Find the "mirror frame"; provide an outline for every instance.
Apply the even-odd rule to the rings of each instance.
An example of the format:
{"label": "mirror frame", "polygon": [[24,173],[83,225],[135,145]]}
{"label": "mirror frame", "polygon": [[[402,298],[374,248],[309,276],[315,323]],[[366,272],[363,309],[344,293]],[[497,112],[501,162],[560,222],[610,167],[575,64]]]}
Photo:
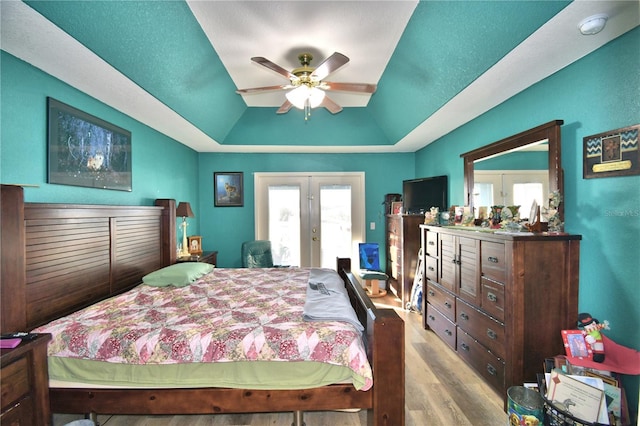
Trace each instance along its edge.
{"label": "mirror frame", "polygon": [[[465,198],[469,206],[473,208],[473,197],[471,193],[474,183],[474,161],[492,156],[534,143],[543,140],[548,140],[548,150],[549,192],[558,191],[562,195],[564,194],[563,181],[563,172],[561,162],[561,126],[565,122],[562,120],[555,120],[547,123],[468,152],[459,155],[464,159],[464,188]],[[561,203],[558,212],[561,221],[564,221],[564,203]]]}

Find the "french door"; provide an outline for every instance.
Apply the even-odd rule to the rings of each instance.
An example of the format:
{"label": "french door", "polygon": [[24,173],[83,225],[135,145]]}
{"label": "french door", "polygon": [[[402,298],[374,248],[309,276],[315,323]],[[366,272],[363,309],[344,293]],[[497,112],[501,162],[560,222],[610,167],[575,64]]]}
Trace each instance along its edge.
{"label": "french door", "polygon": [[334,269],[337,257],[347,257],[357,259],[357,243],[362,242],[365,234],[364,203],[364,173],[258,173],[254,174],[255,192],[255,231],[256,239],[271,240],[274,264],[284,265],[324,267]]}

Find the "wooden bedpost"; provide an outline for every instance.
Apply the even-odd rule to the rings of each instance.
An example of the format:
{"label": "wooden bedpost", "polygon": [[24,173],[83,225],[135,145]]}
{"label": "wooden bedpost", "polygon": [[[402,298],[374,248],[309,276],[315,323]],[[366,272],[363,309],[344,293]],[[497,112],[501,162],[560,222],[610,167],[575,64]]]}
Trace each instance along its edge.
{"label": "wooden bedpost", "polygon": [[176,202],[172,199],[156,199],[155,204],[164,208],[161,218],[162,263],[163,266],[167,266],[176,263],[177,255],[176,213]]}
{"label": "wooden bedpost", "polygon": [[1,213],[0,242],[1,266],[0,282],[1,316],[0,331],[4,333],[26,331],[27,320],[26,307],[25,239],[24,220],[24,199],[22,187],[10,185],[1,185],[1,194],[0,203]]}

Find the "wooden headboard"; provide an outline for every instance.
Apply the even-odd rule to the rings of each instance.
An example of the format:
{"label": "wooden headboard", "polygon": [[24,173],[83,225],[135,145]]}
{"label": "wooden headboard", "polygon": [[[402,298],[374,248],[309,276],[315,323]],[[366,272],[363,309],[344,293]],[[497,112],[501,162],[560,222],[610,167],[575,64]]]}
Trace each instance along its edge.
{"label": "wooden headboard", "polygon": [[176,228],[175,201],[169,199],[157,200],[155,206],[126,206],[24,203],[22,187],[1,185],[1,239],[0,250],[2,271],[0,280],[1,312],[0,332],[28,331],[42,324],[129,289],[140,283],[144,274],[176,262]]}

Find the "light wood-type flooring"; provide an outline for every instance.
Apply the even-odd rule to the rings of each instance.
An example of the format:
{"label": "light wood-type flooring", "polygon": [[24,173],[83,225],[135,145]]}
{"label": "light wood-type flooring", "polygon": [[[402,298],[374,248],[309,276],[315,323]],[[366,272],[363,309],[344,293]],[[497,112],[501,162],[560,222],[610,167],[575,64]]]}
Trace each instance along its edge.
{"label": "light wood-type flooring", "polygon": [[[422,329],[422,315],[402,310],[397,310],[405,322],[406,357],[405,362],[405,425],[420,426],[440,426],[471,425],[502,426],[507,424],[507,417],[504,411],[501,397],[485,384],[477,374],[470,368],[432,332]],[[292,412],[267,414],[203,415],[179,416],[127,416],[123,415],[97,416],[101,426],[212,426],[216,425],[289,426],[294,421]],[[304,420],[307,426],[357,426],[366,424],[366,413],[362,411],[353,413],[339,412],[304,412]],[[54,414],[54,426],[61,426],[84,416]],[[400,302],[392,296],[375,300],[378,304],[397,307]]]}

